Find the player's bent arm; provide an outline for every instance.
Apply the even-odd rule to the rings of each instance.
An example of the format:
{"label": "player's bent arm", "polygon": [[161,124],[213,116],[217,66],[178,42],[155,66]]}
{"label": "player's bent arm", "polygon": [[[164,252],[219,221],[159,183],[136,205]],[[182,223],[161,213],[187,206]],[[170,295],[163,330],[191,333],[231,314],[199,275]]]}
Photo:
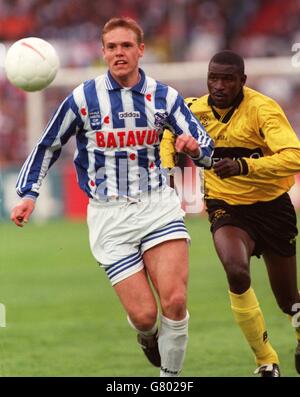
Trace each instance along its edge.
{"label": "player's bent arm", "polygon": [[273,178],[281,178],[290,176],[300,172],[300,141],[281,108],[275,101],[269,98],[264,100],[257,109],[257,130],[263,139],[266,146],[272,154],[257,158],[243,158],[239,160],[241,167],[241,174],[252,176],[263,179],[268,177]]}
{"label": "player's bent arm", "polygon": [[225,158],[218,161],[213,165],[213,169],[217,176],[221,178],[222,179],[227,178],[233,176],[237,176],[242,174],[242,159],[234,160],[229,158]]}
{"label": "player's bent arm", "polygon": [[201,150],[197,141],[192,136],[185,134],[183,134],[178,136],[176,140],[175,147],[177,152],[182,152],[186,154],[192,158],[196,159],[200,157]]}
{"label": "player's bent arm", "polygon": [[47,173],[59,157],[63,146],[67,143],[69,139],[79,131],[82,126],[73,95],[69,95],[60,105],[49,122],[38,142],[26,160],[22,167],[18,177],[16,186],[17,194],[21,197],[25,197],[30,196],[34,198],[38,197],[41,184]]}
{"label": "player's bent arm", "polygon": [[10,218],[18,227],[22,227],[25,225],[24,224],[28,223],[30,217],[35,207],[35,201],[30,198],[24,198],[12,209]]}
{"label": "player's bent arm", "polygon": [[294,175],[300,172],[300,147],[298,148],[288,148],[284,149],[279,152],[272,155],[258,158],[255,159],[251,158],[244,158],[240,159],[242,166],[242,170],[241,174],[252,176],[254,176],[257,178],[281,178],[289,176]]}
{"label": "player's bent arm", "polygon": [[[168,125],[171,127],[173,134],[177,136],[175,147],[177,152],[182,152],[190,156],[195,165],[200,167],[211,168],[212,156],[214,148],[214,144],[204,127],[197,118],[191,111],[180,95],[176,91],[176,99],[169,112],[168,121]],[[195,148],[195,144],[197,144],[198,148]]]}
{"label": "player's bent arm", "polygon": [[263,180],[267,178],[278,179],[294,175],[300,172],[300,149],[294,149],[285,149],[280,152],[273,155],[257,158],[240,158],[236,160],[225,158],[216,162],[213,166],[214,171],[221,179],[241,175],[252,176],[257,179],[261,179]]}
{"label": "player's bent arm", "polygon": [[186,154],[191,158],[195,165],[199,167],[203,167],[207,169],[210,169],[212,165],[213,142],[207,147],[201,147],[194,137],[189,135],[183,134],[178,136],[176,140],[175,147],[178,152],[182,152]]}

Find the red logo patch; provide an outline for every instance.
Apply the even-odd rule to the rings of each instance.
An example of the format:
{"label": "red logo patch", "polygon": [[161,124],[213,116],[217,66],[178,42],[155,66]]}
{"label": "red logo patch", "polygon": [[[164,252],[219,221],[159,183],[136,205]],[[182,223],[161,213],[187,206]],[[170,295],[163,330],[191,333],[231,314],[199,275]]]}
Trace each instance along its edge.
{"label": "red logo patch", "polygon": [[151,94],[147,94],[146,97],[146,99],[150,102],[151,102],[152,96]]}
{"label": "red logo patch", "polygon": [[108,124],[110,121],[110,120],[109,116],[105,116],[104,121],[104,123]]}
{"label": "red logo patch", "polygon": [[154,163],[152,162],[149,167],[152,168],[154,167]]}
{"label": "red logo patch", "polygon": [[136,156],[133,152],[132,155],[131,153],[129,157],[131,160],[135,160]]}
{"label": "red logo patch", "polygon": [[95,186],[95,182],[92,180],[91,179],[90,184],[93,188]]}
{"label": "red logo patch", "polygon": [[81,108],[81,114],[84,116],[88,115],[87,114],[87,112],[85,108]]}

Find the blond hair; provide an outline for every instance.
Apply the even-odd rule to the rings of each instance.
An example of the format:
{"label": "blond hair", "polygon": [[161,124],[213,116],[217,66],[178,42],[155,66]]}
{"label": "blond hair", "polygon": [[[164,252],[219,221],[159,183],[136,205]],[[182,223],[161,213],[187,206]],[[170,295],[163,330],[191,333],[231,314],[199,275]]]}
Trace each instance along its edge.
{"label": "blond hair", "polygon": [[120,27],[132,30],[136,35],[138,44],[139,46],[142,42],[143,44],[144,37],[144,33],[142,29],[138,23],[134,20],[128,17],[122,17],[118,18],[114,17],[116,18],[111,18],[104,26],[102,32],[102,43],[104,44],[103,36],[107,33],[116,28]]}

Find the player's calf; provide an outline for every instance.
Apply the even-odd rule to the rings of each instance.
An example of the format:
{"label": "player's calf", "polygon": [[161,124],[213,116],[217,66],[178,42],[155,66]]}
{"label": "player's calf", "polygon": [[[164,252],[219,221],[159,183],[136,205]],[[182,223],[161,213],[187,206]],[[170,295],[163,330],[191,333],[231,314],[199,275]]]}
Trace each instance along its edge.
{"label": "player's calf", "polygon": [[160,367],[161,365],[161,359],[158,346],[158,333],[157,331],[154,335],[150,335],[148,336],[140,334],[137,335],[137,340],[143,351],[149,362],[156,367]]}

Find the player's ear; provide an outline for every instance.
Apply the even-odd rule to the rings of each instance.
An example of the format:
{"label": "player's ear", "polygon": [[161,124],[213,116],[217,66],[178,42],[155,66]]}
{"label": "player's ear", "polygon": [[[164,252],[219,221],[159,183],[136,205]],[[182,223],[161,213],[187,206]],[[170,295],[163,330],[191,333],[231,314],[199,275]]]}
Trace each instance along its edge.
{"label": "player's ear", "polygon": [[242,85],[244,85],[245,84],[247,79],[247,75],[244,74],[242,77],[241,82],[242,80]]}
{"label": "player's ear", "polygon": [[143,57],[145,49],[145,44],[143,43],[142,42],[139,46],[140,57]]}

